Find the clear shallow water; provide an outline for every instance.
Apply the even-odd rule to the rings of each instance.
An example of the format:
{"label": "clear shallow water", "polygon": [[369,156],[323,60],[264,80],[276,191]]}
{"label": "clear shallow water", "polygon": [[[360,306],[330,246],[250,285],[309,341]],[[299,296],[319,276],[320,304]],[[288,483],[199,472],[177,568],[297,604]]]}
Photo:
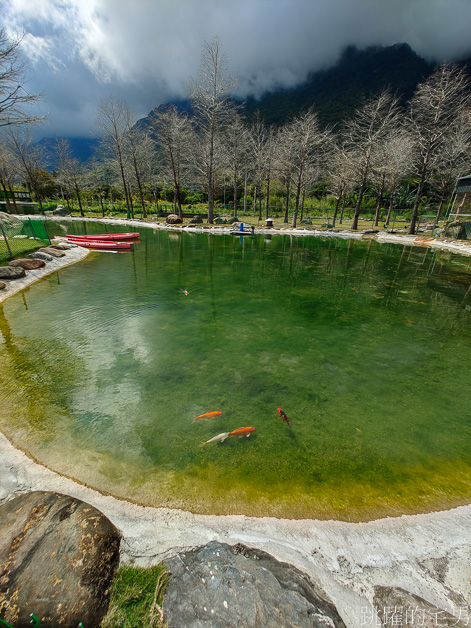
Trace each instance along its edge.
{"label": "clear shallow water", "polygon": [[[143,230],[141,240],[130,254],[92,253],[85,261],[67,268],[0,305],[0,427],[15,443],[52,468],[101,490],[146,504],[179,507],[199,512],[358,520],[442,508],[471,501],[471,404],[468,389],[470,372],[471,260],[426,249],[340,239],[216,236]],[[201,443],[220,433],[246,426],[257,428],[251,438],[235,438],[201,447]],[[224,413],[216,419],[192,423],[192,416],[217,409]],[[282,407],[290,419],[292,430],[278,417],[276,407]],[[86,226],[88,232],[104,230],[104,226]]]}

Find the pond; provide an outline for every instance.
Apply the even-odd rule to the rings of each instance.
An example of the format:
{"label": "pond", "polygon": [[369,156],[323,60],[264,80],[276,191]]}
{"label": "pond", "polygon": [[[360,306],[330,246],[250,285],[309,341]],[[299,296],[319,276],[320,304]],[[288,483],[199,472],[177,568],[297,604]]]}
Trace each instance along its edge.
{"label": "pond", "polygon": [[[0,429],[18,446],[49,467],[104,492],[145,504],[185,509],[200,513],[354,520],[442,509],[471,501],[471,410],[470,381],[471,259],[424,248],[336,238],[277,236],[242,237],[143,230],[131,253],[92,253],[82,262],[64,269],[0,305]],[[104,225],[51,223],[51,232],[103,232]],[[249,438],[232,436],[221,442],[201,444],[219,434],[250,426],[256,429]],[[216,418],[193,422],[193,416],[218,411]],[[281,419],[276,408],[283,408],[292,427]]]}

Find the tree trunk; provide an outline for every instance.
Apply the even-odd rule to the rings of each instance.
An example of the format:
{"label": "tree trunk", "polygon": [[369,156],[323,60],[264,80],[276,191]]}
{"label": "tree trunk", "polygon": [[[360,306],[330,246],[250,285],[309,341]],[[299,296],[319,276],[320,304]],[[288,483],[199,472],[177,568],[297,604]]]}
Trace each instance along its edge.
{"label": "tree trunk", "polygon": [[9,187],[9,189],[11,193],[11,195],[15,209],[15,213],[18,213],[18,208],[16,200],[15,192],[14,192],[13,188]]}
{"label": "tree trunk", "polygon": [[247,212],[247,206],[248,186],[248,176],[246,172],[245,176],[244,185],[244,214],[248,213]]}
{"label": "tree trunk", "polygon": [[269,208],[270,188],[270,173],[268,173],[267,179],[267,183],[266,202],[266,207],[265,214],[267,220],[269,216]]}
{"label": "tree trunk", "polygon": [[306,187],[303,187],[302,197],[301,202],[301,211],[300,220],[302,221],[303,219],[304,211],[305,195],[306,191]]}
{"label": "tree trunk", "polygon": [[124,169],[122,163],[121,157],[119,158],[120,172],[124,190],[126,206],[127,219],[129,219],[131,213],[129,200],[128,191]]}
{"label": "tree trunk", "polygon": [[374,225],[378,227],[379,221],[379,219],[380,211],[383,199],[384,191],[385,180],[385,176],[383,173],[382,178],[380,192],[377,204],[375,218]]}
{"label": "tree trunk", "polygon": [[358,228],[358,224],[361,207],[361,205],[364,193],[366,186],[366,182],[367,181],[363,180],[358,195],[357,204],[356,204],[354,217],[352,225],[352,230],[357,230]]}
{"label": "tree trunk", "polygon": [[412,214],[411,222],[409,228],[408,234],[411,235],[415,234],[416,223],[418,214],[418,211],[428,172],[428,163],[430,151],[430,147],[424,159],[423,166],[421,172],[419,184],[417,191]]}
{"label": "tree trunk", "polygon": [[390,200],[387,217],[385,222],[385,226],[389,225],[391,215],[394,202],[394,198],[396,187],[395,181],[394,183],[390,193]]}
{"label": "tree trunk", "polygon": [[445,198],[445,195],[443,194],[440,200],[440,203],[436,214],[434,223],[432,229],[432,234],[433,232],[433,231],[436,227],[438,223],[439,219],[443,206]]}
{"label": "tree trunk", "polygon": [[342,224],[346,201],[346,195],[344,192],[342,199],[342,205],[340,217],[339,223]]}
{"label": "tree trunk", "polygon": [[[146,218],[146,214],[145,203],[143,192],[141,179],[138,172],[137,165],[136,163],[135,166],[135,171],[138,188],[141,202],[142,212],[142,218],[144,219]],[[180,214],[181,212],[181,205],[180,207]]]}
{"label": "tree trunk", "polygon": [[80,214],[83,218],[85,215],[83,209],[81,200],[80,191],[78,186],[75,182],[75,185],[74,185],[76,193],[79,206],[80,210]]}
{"label": "tree trunk", "polygon": [[292,228],[296,228],[298,212],[299,208],[299,204],[301,192],[301,177],[299,177],[298,180],[296,190],[296,194],[295,205],[292,222],[291,226]]}
{"label": "tree trunk", "polygon": [[129,202],[130,211],[131,215],[131,218],[134,219],[134,208],[133,204],[132,195],[130,187],[126,186]]}
{"label": "tree trunk", "polygon": [[337,199],[334,211],[333,218],[333,227],[335,227],[336,220],[338,209],[340,203],[341,197],[342,199],[342,194],[340,194]]}
{"label": "tree trunk", "polygon": [[3,179],[4,178],[0,177],[1,184],[4,192],[6,205],[6,209],[10,209],[10,200],[8,194],[8,192]]}
{"label": "tree trunk", "polygon": [[237,171],[235,168],[234,172],[233,183],[233,214],[234,218],[237,218],[238,202],[237,194],[238,190],[237,181],[238,177],[237,175]]}
{"label": "tree trunk", "polygon": [[287,183],[285,202],[285,208],[284,223],[288,223],[289,208],[290,194],[290,182]]}
{"label": "tree trunk", "polygon": [[[207,224],[213,224],[214,220],[214,201],[213,178],[213,169],[214,149],[213,145],[214,139],[212,134],[210,141],[211,142],[210,149],[209,161],[208,176],[208,213]],[[213,130],[210,131],[213,133]]]}
{"label": "tree trunk", "polygon": [[176,198],[178,210],[178,214],[179,218],[183,220],[183,216],[181,198],[181,191],[180,186],[178,183],[175,188],[176,194]]}
{"label": "tree trunk", "polygon": [[458,209],[456,214],[457,218],[461,213],[463,209],[468,196],[468,193],[465,193],[463,197],[462,201],[458,207]]}

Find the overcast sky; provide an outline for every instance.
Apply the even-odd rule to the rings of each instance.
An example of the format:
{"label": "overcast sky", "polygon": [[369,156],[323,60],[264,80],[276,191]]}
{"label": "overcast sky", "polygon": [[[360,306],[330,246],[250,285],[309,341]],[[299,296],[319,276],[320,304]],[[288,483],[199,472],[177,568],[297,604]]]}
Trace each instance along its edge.
{"label": "overcast sky", "polygon": [[188,79],[197,75],[203,43],[218,35],[228,58],[230,71],[240,80],[239,95],[259,94],[278,86],[290,87],[302,82],[309,72],[334,64],[345,47],[351,43],[360,47],[407,42],[418,53],[428,59],[449,61],[471,52],[471,0],[0,0],[0,21],[10,35],[24,34],[22,48],[28,60],[28,91],[43,93],[42,111],[50,116],[40,132],[45,136],[65,135],[72,137],[96,136],[95,121],[97,104],[102,97],[111,96],[127,100],[137,120],[153,108],[176,97],[185,97]]}

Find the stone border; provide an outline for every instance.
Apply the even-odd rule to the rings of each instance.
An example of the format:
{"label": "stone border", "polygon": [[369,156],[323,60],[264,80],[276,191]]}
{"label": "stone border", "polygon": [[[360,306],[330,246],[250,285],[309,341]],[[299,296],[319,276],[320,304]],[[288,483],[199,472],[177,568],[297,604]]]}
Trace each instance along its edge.
{"label": "stone border", "polygon": [[66,256],[58,258],[54,257],[51,261],[48,261],[44,267],[39,269],[25,271],[25,276],[19,279],[11,280],[3,280],[6,285],[4,289],[0,290],[0,304],[9,297],[14,295],[33,284],[67,266],[75,263],[84,259],[90,252],[89,250],[81,247],[73,247],[64,252]]}
{"label": "stone border", "polygon": [[[121,557],[124,562],[133,560],[139,565],[152,565],[182,550],[189,550],[213,540],[232,545],[238,543],[260,549],[308,574],[329,595],[348,628],[374,624],[374,619],[368,624],[362,622],[362,618],[370,615],[375,585],[401,587],[458,616],[460,609],[471,602],[471,504],[446,511],[415,515],[407,515],[362,523],[332,521],[279,519],[267,517],[258,518],[241,515],[199,515],[176,509],[145,507],[106,495],[47,469],[16,448],[0,432],[0,504],[20,494],[35,490],[57,491],[84,500],[102,511],[120,530],[123,536]],[[89,251],[77,248],[70,251],[78,258],[73,260],[69,251],[66,259],[58,258],[39,271],[30,271],[17,291],[66,265],[84,258]],[[454,242],[424,241],[424,244],[469,255],[471,247]],[[414,237],[388,234],[377,241],[418,244]],[[111,223],[153,228],[167,228],[163,225],[148,224],[137,221],[112,221]],[[285,230],[294,235],[331,235],[323,232]],[[286,231],[262,229],[258,232],[278,234]],[[345,234],[339,236],[362,238],[363,234]],[[205,231],[220,233],[220,228]]]}

